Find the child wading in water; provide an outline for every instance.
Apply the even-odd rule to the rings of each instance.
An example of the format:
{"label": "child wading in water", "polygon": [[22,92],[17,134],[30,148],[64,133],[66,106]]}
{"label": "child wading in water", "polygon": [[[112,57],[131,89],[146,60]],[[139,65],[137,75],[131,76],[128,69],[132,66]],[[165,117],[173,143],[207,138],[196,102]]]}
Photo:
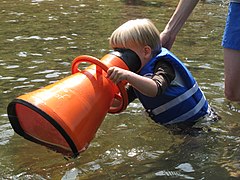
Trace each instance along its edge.
{"label": "child wading in water", "polygon": [[112,34],[110,38],[110,45],[113,49],[123,51],[129,49],[137,54],[141,62],[141,69],[136,73],[116,67],[109,68],[108,72],[108,78],[116,84],[124,79],[130,84],[127,88],[129,102],[131,102],[135,99],[138,98],[146,110],[149,116],[156,122],[165,125],[183,123],[193,124],[200,118],[210,113],[210,109],[207,101],[203,93],[199,87],[196,81],[189,71],[185,66],[178,58],[165,48],[161,47],[160,34],[159,32],[152,22],[148,19],[137,19],[128,21],[116,29]]}

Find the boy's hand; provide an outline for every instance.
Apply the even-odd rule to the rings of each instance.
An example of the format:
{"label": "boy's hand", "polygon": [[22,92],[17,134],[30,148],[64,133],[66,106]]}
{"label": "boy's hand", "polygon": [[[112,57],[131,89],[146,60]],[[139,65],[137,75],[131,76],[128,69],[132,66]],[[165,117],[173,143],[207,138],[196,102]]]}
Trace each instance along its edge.
{"label": "boy's hand", "polygon": [[116,84],[117,84],[121,81],[126,81],[132,86],[143,94],[150,97],[154,97],[157,95],[158,87],[155,81],[150,78],[142,76],[130,71],[116,67],[110,67],[107,72],[107,78],[108,78],[114,82]]}
{"label": "boy's hand", "polygon": [[111,80],[116,84],[117,84],[121,81],[123,80],[127,80],[127,75],[129,71],[116,67],[110,67],[107,72],[107,77]]}

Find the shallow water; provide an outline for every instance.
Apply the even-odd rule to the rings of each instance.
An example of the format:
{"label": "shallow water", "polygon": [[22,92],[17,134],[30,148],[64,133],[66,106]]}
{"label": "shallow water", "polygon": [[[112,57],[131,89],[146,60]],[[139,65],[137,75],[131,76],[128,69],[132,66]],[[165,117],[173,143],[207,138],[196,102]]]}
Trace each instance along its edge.
{"label": "shallow water", "polygon": [[79,55],[87,54],[100,58],[109,51],[108,38],[113,30],[128,19],[146,17],[152,19],[161,32],[171,15],[178,1],[139,1],[134,5],[130,4],[125,1],[116,1],[54,0],[10,0],[6,1],[0,0],[0,90],[1,94],[0,115],[0,176],[4,179],[115,179],[123,178],[134,179],[152,179],[165,178],[188,179],[229,179],[240,175],[240,130],[239,119],[240,105],[229,102],[224,98],[223,52],[220,45],[227,9],[227,2],[215,1],[200,2],[189,20],[179,34],[172,50],[189,68],[204,92],[209,102],[221,118],[217,123],[205,124],[202,131],[198,131],[187,134],[176,134],[144,117],[141,112],[142,108],[138,101],[130,105],[126,111],[116,115],[108,114],[103,122],[89,148],[75,159],[67,159],[63,156],[44,147],[26,140],[14,133],[8,119],[6,109],[9,102],[19,95],[29,92],[52,83],[71,74],[71,61]]}

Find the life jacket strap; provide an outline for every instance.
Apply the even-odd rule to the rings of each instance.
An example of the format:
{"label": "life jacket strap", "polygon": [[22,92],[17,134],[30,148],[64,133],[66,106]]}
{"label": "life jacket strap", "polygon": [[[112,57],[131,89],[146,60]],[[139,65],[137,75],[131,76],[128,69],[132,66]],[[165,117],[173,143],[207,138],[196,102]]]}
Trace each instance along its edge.
{"label": "life jacket strap", "polygon": [[206,99],[204,95],[203,95],[201,99],[195,107],[189,111],[184,114],[183,114],[180,116],[165,124],[169,124],[178,123],[184,121],[192,117],[198,113],[202,108],[205,104],[206,103]]}
{"label": "life jacket strap", "polygon": [[196,93],[199,88],[198,84],[196,83],[191,87],[193,88],[191,88],[181,95],[162,105],[152,110],[152,113],[155,115],[157,115],[164,112],[182,102],[186,100]]}

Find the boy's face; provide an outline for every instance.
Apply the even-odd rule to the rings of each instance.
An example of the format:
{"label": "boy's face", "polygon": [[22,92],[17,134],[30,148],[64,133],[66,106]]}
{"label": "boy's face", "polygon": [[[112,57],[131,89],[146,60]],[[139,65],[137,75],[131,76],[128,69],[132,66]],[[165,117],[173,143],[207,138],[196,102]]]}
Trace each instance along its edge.
{"label": "boy's face", "polygon": [[136,53],[139,57],[141,61],[142,67],[141,65],[141,69],[150,59],[151,61],[152,55],[152,50],[149,46],[139,47],[133,46],[135,47],[131,47],[128,49],[130,49]]}

